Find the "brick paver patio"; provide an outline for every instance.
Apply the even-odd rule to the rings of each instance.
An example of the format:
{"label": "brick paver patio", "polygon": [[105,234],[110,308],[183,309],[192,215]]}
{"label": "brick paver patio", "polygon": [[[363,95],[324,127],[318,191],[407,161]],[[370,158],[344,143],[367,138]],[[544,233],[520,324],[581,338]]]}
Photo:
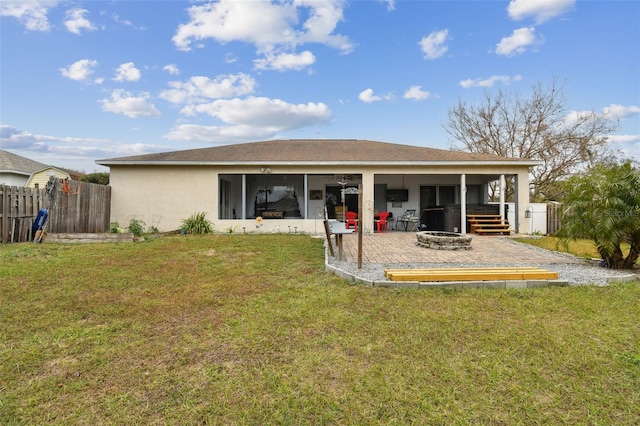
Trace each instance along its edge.
{"label": "brick paver patio", "polygon": [[[363,234],[363,263],[375,263],[379,264],[398,263],[457,263],[480,264],[558,264],[583,263],[583,260],[567,255],[554,253],[514,242],[509,237],[487,236],[472,235],[472,249],[452,251],[427,249],[416,245],[416,236],[414,232],[387,232],[378,234]],[[343,243],[346,261],[357,262],[357,249],[358,237],[356,233],[344,236]]]}

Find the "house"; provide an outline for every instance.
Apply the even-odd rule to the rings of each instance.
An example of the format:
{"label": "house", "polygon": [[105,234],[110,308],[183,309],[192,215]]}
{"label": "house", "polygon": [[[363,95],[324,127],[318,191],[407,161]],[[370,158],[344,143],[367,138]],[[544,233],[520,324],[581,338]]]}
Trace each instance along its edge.
{"label": "house", "polygon": [[0,185],[16,186],[21,187],[29,187],[33,188],[38,184],[40,188],[44,188],[51,176],[63,179],[79,178],[80,174],[35,161],[4,150],[0,150]]}
{"label": "house", "polygon": [[[251,232],[256,230],[256,217],[263,217],[261,231],[322,233],[325,211],[331,219],[337,217],[345,210],[355,210],[362,216],[364,232],[373,232],[375,212],[390,211],[396,218],[408,209],[415,209],[423,214],[436,211],[447,220],[439,225],[460,232],[467,232],[466,214],[470,209],[488,205],[488,184],[514,178],[516,197],[514,207],[516,220],[512,229],[525,231],[530,228],[525,212],[529,198],[529,168],[540,163],[536,161],[364,140],[274,140],[100,160],[96,163],[109,167],[112,190],[111,219],[125,223],[133,217],[164,230],[178,229],[184,219],[198,212],[205,212],[217,231]],[[358,185],[362,185],[362,208],[360,212],[357,191]],[[496,208],[505,218],[503,201]]]}

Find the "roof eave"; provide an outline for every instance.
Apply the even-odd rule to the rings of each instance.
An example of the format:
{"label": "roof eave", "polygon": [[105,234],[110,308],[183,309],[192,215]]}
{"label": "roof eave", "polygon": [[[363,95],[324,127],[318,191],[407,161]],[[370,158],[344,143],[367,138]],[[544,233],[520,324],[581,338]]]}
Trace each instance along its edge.
{"label": "roof eave", "polygon": [[0,173],[7,174],[14,174],[24,176],[29,176],[32,174],[30,173],[17,170],[13,170],[5,169],[7,170],[2,169],[4,170],[0,170]]}
{"label": "roof eave", "polygon": [[102,160],[97,160],[95,164],[106,166],[131,166],[135,165],[144,166],[251,166],[259,165],[262,166],[266,164],[271,165],[294,166],[304,165],[337,166],[349,165],[350,166],[396,166],[467,166],[471,165],[492,166],[534,166],[542,164],[542,161],[530,160],[524,160],[480,161],[476,160],[460,161],[338,161],[268,161],[244,161],[240,162],[224,161],[146,161],[124,160],[120,161]]}

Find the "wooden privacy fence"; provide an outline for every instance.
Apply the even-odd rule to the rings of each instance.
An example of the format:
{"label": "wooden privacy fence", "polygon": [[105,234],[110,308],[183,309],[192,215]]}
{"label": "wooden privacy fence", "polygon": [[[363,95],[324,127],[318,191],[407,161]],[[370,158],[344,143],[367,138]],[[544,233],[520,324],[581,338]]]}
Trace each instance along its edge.
{"label": "wooden privacy fence", "polygon": [[111,187],[90,183],[52,178],[45,188],[33,188],[9,186],[0,186],[0,239],[2,243],[31,241],[33,237],[31,229],[38,212],[43,208],[48,209],[49,217],[46,227],[47,233],[102,233],[108,231],[110,219],[110,209]]}
{"label": "wooden privacy fence", "polygon": [[557,203],[547,203],[547,235],[553,235],[560,230],[561,226],[561,204]]}

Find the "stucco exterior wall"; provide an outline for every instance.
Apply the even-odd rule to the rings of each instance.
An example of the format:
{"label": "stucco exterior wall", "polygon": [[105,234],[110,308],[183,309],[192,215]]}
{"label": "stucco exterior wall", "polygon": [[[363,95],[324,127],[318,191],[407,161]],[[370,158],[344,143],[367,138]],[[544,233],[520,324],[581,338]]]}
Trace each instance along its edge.
{"label": "stucco exterior wall", "polygon": [[[234,166],[111,166],[110,181],[112,188],[111,218],[122,226],[126,226],[131,218],[142,219],[147,226],[155,226],[163,232],[180,228],[182,220],[197,212],[207,212],[207,218],[212,221],[217,232],[303,232],[318,234],[325,232],[322,224],[324,204],[323,200],[309,200],[309,190],[324,190],[326,186],[336,186],[336,176],[347,175],[362,175],[363,193],[363,219],[365,232],[372,232],[374,208],[374,184],[386,183],[389,188],[410,188],[409,201],[394,209],[389,202],[388,209],[398,215],[410,208],[419,208],[419,185],[460,185],[460,174],[466,175],[466,185],[483,185],[488,180],[498,179],[501,174],[519,176],[520,203],[518,217],[522,231],[529,229],[528,219],[524,218],[524,210],[528,204],[528,167],[515,165],[491,166],[479,164],[421,166],[405,165],[337,165],[333,164],[303,165],[288,165],[268,164],[272,174],[307,174],[306,203],[306,219],[278,219],[264,220],[262,226],[258,227],[254,219],[218,219],[219,194],[218,189],[219,174],[260,174],[260,167],[253,165]],[[239,210],[237,218],[242,218]]]}
{"label": "stucco exterior wall", "polygon": [[110,169],[110,186],[112,187],[111,222],[117,222],[122,226],[127,226],[130,220],[135,218],[144,221],[147,226],[155,226],[162,231],[178,230],[183,220],[197,212],[207,212],[207,218],[215,222],[218,198],[218,174],[211,167],[167,167],[147,166],[143,167],[117,166]]}

